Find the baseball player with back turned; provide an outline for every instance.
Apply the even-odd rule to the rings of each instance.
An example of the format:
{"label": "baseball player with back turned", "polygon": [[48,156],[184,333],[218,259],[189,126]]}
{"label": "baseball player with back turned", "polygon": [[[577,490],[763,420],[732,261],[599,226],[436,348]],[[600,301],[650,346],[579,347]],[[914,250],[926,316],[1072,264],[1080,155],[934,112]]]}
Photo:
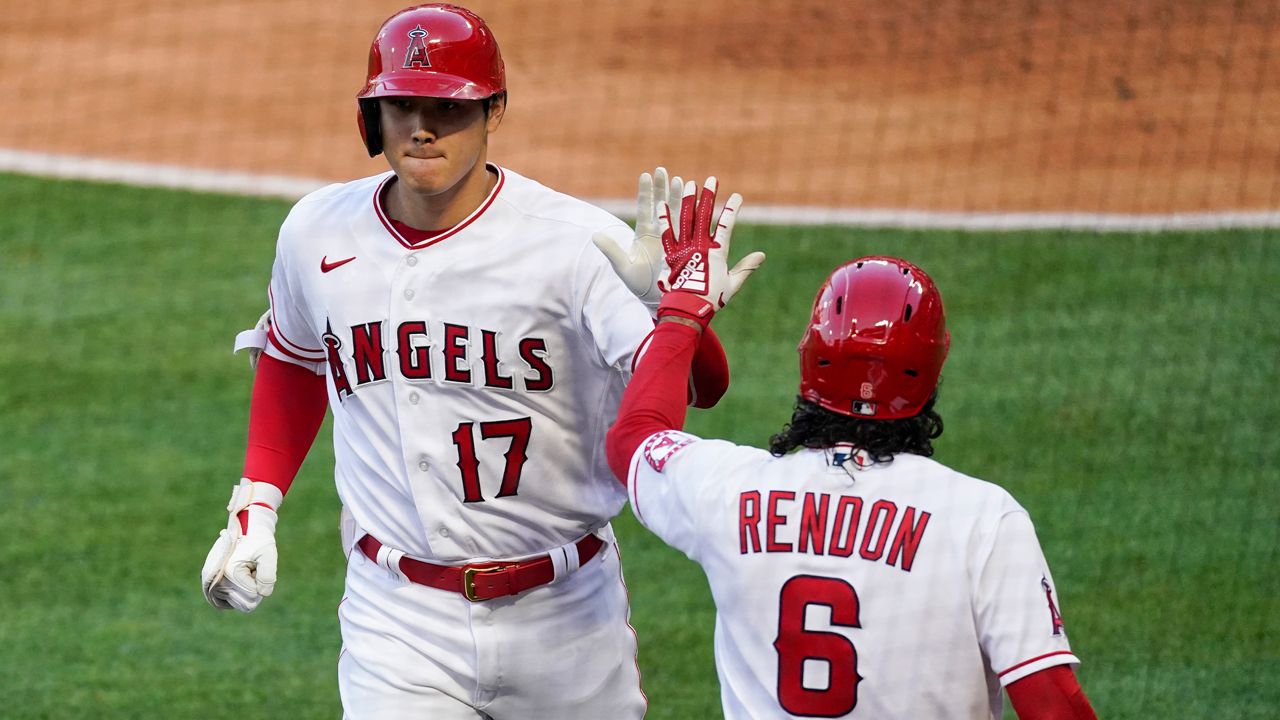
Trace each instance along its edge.
{"label": "baseball player with back turned", "polygon": [[[839,266],[819,290],[802,343],[800,397],[790,425],[772,439],[769,452],[682,433],[685,375],[700,335],[745,279],[725,270],[734,212],[712,224],[716,185],[711,179],[695,203],[693,184],[687,185],[676,229],[666,213],[664,239],[672,289],[660,300],[658,327],[624,394],[620,418],[608,435],[609,464],[629,489],[632,511],[644,525],[704,568],[716,603],[715,654],[726,718],[835,717],[889,719],[1000,718],[1003,686],[1020,718],[1095,718],[1071,668],[1079,662],[1068,645],[1051,576],[1027,513],[1005,490],[933,462],[931,441],[943,432],[935,407],[937,382],[949,345],[941,297],[928,275],[907,261],[888,257],[865,257]],[[725,206],[735,212],[740,201],[735,194]]]}
{"label": "baseball player with back turned", "polygon": [[[321,189],[298,201],[281,227],[269,288],[270,320],[253,390],[243,479],[229,502],[228,526],[211,550],[201,574],[205,597],[216,607],[250,611],[274,589],[277,560],[274,532],[278,509],[329,408],[333,413],[336,485],[344,507],[343,537],[348,557],[345,596],[338,609],[343,647],[337,666],[341,699],[347,718],[636,718],[645,712],[625,587],[609,521],[627,501],[605,462],[604,440],[638,347],[655,328],[644,299],[656,305],[661,257],[655,206],[672,188],[663,173],[642,176],[636,236],[617,218],[487,161],[487,142],[506,112],[505,73],[497,43],[483,19],[456,5],[425,5],[404,10],[385,21],[370,48],[368,82],[358,96],[360,130],[370,155],[385,154],[391,172]],[[712,404],[728,385],[728,370],[717,340],[701,343],[692,385],[701,405]]]}

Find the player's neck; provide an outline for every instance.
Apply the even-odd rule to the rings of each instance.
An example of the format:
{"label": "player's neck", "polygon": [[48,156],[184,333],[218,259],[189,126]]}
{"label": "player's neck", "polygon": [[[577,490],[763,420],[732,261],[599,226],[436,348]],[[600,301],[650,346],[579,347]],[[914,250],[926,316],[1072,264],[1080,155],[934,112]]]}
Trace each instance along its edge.
{"label": "player's neck", "polygon": [[486,163],[482,161],[460,181],[450,189],[438,194],[430,195],[416,193],[405,183],[396,180],[390,183],[383,198],[385,210],[390,217],[413,228],[426,231],[442,230],[455,226],[477,209],[484,201],[497,183],[497,175],[488,169]]}

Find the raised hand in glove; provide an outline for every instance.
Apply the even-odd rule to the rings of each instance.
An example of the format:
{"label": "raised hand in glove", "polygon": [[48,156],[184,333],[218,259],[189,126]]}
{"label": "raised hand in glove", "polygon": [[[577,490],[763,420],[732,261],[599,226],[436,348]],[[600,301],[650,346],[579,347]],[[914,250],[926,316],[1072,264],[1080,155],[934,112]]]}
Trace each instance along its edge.
{"label": "raised hand in glove", "polygon": [[281,491],[272,484],[241,479],[228,504],[228,523],[208,554],[201,575],[204,596],[213,607],[220,609],[234,609],[247,613],[255,609],[263,598],[272,594],[277,575],[277,552],[274,534],[277,520],[277,510],[283,499]]}
{"label": "raised hand in glove", "polygon": [[635,236],[630,248],[625,250],[611,237],[604,233],[597,233],[592,239],[610,262],[615,271],[628,287],[653,313],[663,295],[657,284],[667,271],[665,264],[658,213],[664,203],[675,204],[683,189],[683,182],[678,176],[669,179],[666,168],[657,167],[653,175],[642,173],[639,179],[637,195],[637,214]]}
{"label": "raised hand in glove", "polygon": [[673,216],[671,203],[663,203],[659,220],[662,231],[661,240],[667,265],[670,269],[666,278],[658,281],[659,289],[665,293],[659,305],[658,316],[677,315],[694,320],[705,327],[715,312],[724,307],[766,258],[762,252],[753,252],[744,257],[731,270],[727,264],[733,227],[743,198],[736,193],[731,195],[719,216],[713,220],[717,187],[716,177],[709,177],[699,193],[694,182],[685,183],[682,193],[678,217]]}

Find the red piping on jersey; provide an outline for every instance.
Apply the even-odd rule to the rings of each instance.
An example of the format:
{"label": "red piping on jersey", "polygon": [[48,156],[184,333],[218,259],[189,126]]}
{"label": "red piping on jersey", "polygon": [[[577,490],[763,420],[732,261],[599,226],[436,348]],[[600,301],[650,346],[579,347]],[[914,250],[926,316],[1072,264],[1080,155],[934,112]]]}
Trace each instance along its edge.
{"label": "red piping on jersey", "polygon": [[425,248],[447,239],[460,232],[481,216],[493,203],[505,182],[505,174],[502,168],[493,164],[486,164],[486,167],[494,169],[498,177],[497,182],[483,203],[467,217],[455,226],[429,239],[424,243],[415,245],[402,235],[392,224],[389,217],[385,214],[381,200],[382,193],[387,184],[394,178],[394,174],[390,175],[380,183],[373,196],[373,203],[376,214],[388,232],[403,246],[407,249],[416,250]]}
{"label": "red piping on jersey", "polygon": [[[650,331],[642,340],[633,354],[630,365],[630,371],[634,374],[641,358],[647,350],[648,346],[652,339],[654,331]],[[656,328],[656,320],[655,322],[655,330]]]}
{"label": "red piping on jersey", "polygon": [[1035,657],[1022,662],[1010,667],[1005,670],[998,673],[998,676],[1002,677],[1006,674],[1027,665],[1052,656],[1061,655],[1072,655],[1071,651],[1056,651]]}
{"label": "red piping on jersey", "polygon": [[388,217],[388,219],[398,232],[416,246],[423,244],[432,239],[449,230],[448,228],[441,230],[433,230],[427,231],[414,228],[393,218]]}
{"label": "red piping on jersey", "polygon": [[[645,706],[646,714],[648,709],[648,702],[647,695],[643,689],[643,682],[638,661],[638,635],[635,629],[630,622],[628,612],[627,621],[627,625],[633,636],[633,640],[636,644],[637,652],[633,657],[636,670],[638,688]],[[628,607],[630,607],[630,600],[629,589],[627,586],[621,570],[621,552],[618,544],[614,542],[613,547],[618,556],[618,579],[624,590],[627,601]]]}
{"label": "red piping on jersey", "polygon": [[281,339],[273,328],[268,330],[268,338],[273,346],[288,357],[301,362],[309,363],[323,362],[324,358],[320,358],[306,357],[292,351],[282,343]]}
{"label": "red piping on jersey", "polygon": [[[268,284],[269,305],[271,312],[271,324],[268,330],[268,336],[280,350],[291,357],[307,362],[316,362],[324,359],[324,350],[307,348],[290,340],[278,330],[279,324],[276,318],[274,297],[272,289]],[[318,358],[304,356],[308,354],[320,355]]]}
{"label": "red piping on jersey", "polygon": [[633,511],[642,524],[647,524],[644,519],[640,506],[640,501],[638,489],[638,485],[632,483],[628,483],[628,478],[633,477],[633,473],[638,464],[642,460],[639,458],[634,458],[628,468],[628,474],[620,478],[619,481],[627,485]]}

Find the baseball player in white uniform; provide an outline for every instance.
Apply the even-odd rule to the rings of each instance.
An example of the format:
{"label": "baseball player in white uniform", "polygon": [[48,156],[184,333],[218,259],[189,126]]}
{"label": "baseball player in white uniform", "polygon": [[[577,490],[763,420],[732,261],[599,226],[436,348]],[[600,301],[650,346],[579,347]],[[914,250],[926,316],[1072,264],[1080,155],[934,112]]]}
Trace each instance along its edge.
{"label": "baseball player in white uniform", "polygon": [[929,458],[943,425],[934,408],[937,382],[950,343],[940,295],[928,275],[907,261],[887,257],[865,257],[838,267],[818,292],[810,324],[801,343],[801,394],[792,422],[765,451],[683,433],[683,378],[700,333],[745,279],[725,271],[736,195],[716,226],[710,220],[716,190],[713,178],[695,205],[693,184],[687,186],[678,230],[664,233],[673,288],[659,303],[659,325],[624,395],[620,418],[607,437],[611,467],[629,489],[632,511],[644,525],[704,568],[716,603],[715,653],[725,715],[729,720],[798,717],[901,718],[1000,718],[1003,686],[1021,718],[1094,718],[1072,669],[1079,662],[1069,646],[1051,574],[1026,511],[1002,488],[957,472]]}
{"label": "baseball player in white uniform", "polygon": [[[347,718],[635,718],[645,711],[618,554],[608,522],[627,499],[607,467],[603,440],[640,344],[655,325],[639,294],[655,300],[661,256],[654,206],[671,184],[643,175],[638,238],[617,218],[487,161],[487,140],[506,112],[505,75],[497,44],[482,18],[454,5],[424,5],[388,18],[371,46],[368,84],[359,95],[360,130],[371,155],[385,153],[391,172],[322,189],[299,201],[281,227],[270,284],[265,353],[257,364],[244,476],[229,505],[228,526],[210,552],[202,573],[203,592],[214,607],[251,611],[276,582],[275,523],[282,500],[329,407],[333,412],[336,484],[344,507],[344,545],[349,557],[345,596],[338,609],[343,642],[337,675]],[[728,385],[723,353],[714,339],[698,351],[704,365],[694,373],[702,405],[714,401]]]}

